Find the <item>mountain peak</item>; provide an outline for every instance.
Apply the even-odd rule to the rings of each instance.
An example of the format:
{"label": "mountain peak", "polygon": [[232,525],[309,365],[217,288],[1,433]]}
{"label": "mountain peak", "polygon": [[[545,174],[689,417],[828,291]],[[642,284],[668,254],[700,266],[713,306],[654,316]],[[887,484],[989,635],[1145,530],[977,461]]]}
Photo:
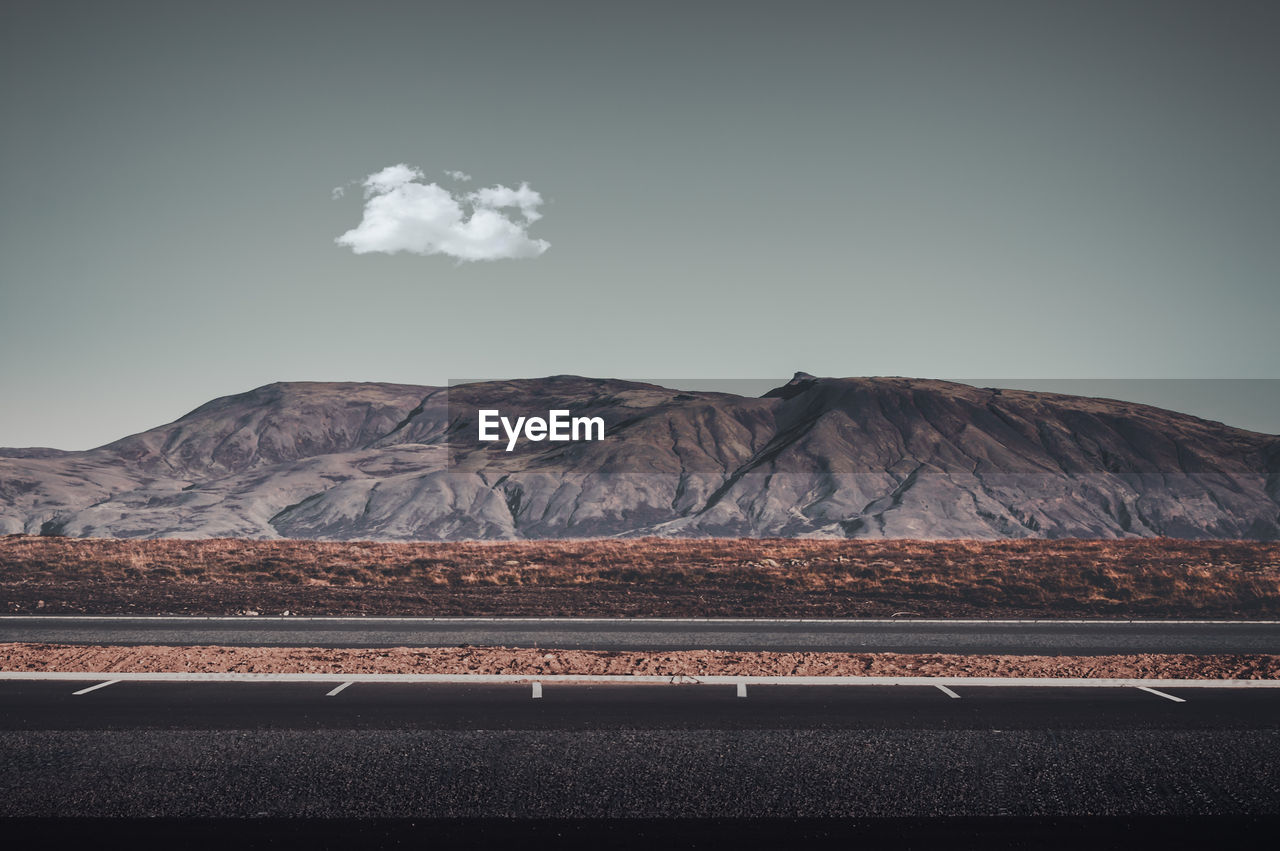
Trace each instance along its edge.
{"label": "mountain peak", "polygon": [[818,381],[817,377],[802,371],[797,371],[791,380],[784,385],[773,389],[765,393],[762,398],[772,398],[789,399],[806,391]]}

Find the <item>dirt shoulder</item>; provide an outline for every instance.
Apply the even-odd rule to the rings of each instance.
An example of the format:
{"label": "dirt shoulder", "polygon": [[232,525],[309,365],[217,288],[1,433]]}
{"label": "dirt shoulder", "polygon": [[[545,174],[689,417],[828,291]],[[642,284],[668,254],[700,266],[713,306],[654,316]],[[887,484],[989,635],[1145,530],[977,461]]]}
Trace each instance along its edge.
{"label": "dirt shoulder", "polygon": [[874,653],[678,651],[668,652],[629,652],[502,648],[400,648],[354,649],[132,646],[87,646],[9,643],[0,645],[0,671],[114,672],[396,674],[635,675],[684,676],[920,676],[1259,679],[1280,679],[1280,655],[1217,655],[1149,654],[1088,657]]}
{"label": "dirt shoulder", "polygon": [[973,541],[730,539],[671,540],[667,539],[428,543],[207,540],[117,540],[9,536],[0,539],[0,613],[29,613],[242,615],[246,614],[457,616],[886,617],[901,613],[930,617],[1031,617],[1280,618],[1280,543],[1162,539]]}

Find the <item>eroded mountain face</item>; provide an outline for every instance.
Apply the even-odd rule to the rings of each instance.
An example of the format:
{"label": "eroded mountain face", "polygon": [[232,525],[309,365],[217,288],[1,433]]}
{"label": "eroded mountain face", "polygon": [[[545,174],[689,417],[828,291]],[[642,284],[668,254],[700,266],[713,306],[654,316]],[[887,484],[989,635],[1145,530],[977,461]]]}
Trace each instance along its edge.
{"label": "eroded mountain face", "polygon": [[[1090,537],[1150,536],[1275,539],[1280,536],[1280,439],[1142,405],[1053,394],[977,389],[962,384],[901,378],[821,379],[799,373],[793,381],[759,398],[669,389],[649,384],[568,376],[434,388],[409,385],[316,383],[277,384],[211,402],[175,422],[84,453],[0,451],[0,531],[80,536],[431,539],[669,535],[673,536]],[[528,417],[557,409],[605,420],[606,438],[600,441],[481,444],[476,438],[477,411],[490,408]]]}

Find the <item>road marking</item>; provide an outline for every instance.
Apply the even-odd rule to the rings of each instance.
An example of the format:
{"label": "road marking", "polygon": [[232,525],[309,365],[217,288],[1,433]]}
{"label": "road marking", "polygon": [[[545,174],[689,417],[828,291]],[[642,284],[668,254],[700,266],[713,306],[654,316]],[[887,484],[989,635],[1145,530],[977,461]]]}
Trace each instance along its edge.
{"label": "road marking", "polygon": [[737,685],[737,698],[747,698],[747,685],[743,682],[739,682]]}
{"label": "road marking", "polygon": [[[248,682],[264,683],[299,682],[339,684],[346,682],[362,683],[507,684],[530,683],[535,680],[560,684],[672,684],[671,675],[619,674],[615,675],[429,674],[270,673],[221,672],[216,673],[136,672],[0,671],[0,680],[90,681],[112,677],[111,682],[184,682],[193,683]],[[702,675],[697,678],[699,684],[712,685],[896,686],[1006,687],[1099,688],[1115,687],[1197,689],[1280,689],[1280,679],[1231,680],[1170,678],[943,677],[911,676],[820,676],[782,675],[776,676]]]}
{"label": "road marking", "polygon": [[539,699],[543,697],[541,683],[536,681],[532,683],[532,699]]}
{"label": "road marking", "polygon": [[938,684],[939,685],[934,686],[951,698],[957,699],[961,696],[946,686]]}
{"label": "road marking", "polygon": [[354,683],[349,681],[341,684],[335,688],[328,692],[326,696],[335,696]]}
{"label": "road marking", "polygon": [[119,682],[119,680],[112,680],[104,682],[73,692],[75,696],[87,694],[88,693],[114,684]]}
{"label": "road marking", "polygon": [[1176,702],[1186,702],[1185,699],[1168,694],[1146,686],[1138,686],[1139,689],[1157,696]]}

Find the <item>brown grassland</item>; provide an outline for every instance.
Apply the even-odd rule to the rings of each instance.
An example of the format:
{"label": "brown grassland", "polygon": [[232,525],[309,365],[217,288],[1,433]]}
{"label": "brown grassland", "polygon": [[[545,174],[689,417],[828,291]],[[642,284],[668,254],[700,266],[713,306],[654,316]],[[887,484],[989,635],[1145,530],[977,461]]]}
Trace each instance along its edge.
{"label": "brown grassland", "polygon": [[0,612],[50,613],[476,615],[759,616],[1011,616],[1274,617],[1280,614],[1280,543],[1160,539],[975,541],[736,539],[604,539],[507,542],[417,543],[215,540],[142,540],[78,539],[16,535],[0,539]]}

